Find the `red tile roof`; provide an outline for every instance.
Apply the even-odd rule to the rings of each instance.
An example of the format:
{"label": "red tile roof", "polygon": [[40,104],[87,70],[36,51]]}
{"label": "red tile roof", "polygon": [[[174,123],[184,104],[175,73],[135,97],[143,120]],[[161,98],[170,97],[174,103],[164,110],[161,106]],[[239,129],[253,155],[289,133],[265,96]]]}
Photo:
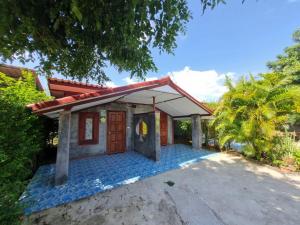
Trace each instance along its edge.
{"label": "red tile roof", "polygon": [[74,95],[98,91],[106,88],[108,88],[101,85],[90,84],[79,82],[66,80],[54,78],[48,78],[48,85],[51,96],[58,98]]}
{"label": "red tile roof", "polygon": [[87,83],[74,81],[61,79],[55,78],[48,78],[48,82],[55,84],[60,84],[72,86],[87,88],[91,89],[95,89],[95,90],[99,89],[106,88],[105,86],[101,85],[93,84],[89,84]]}
{"label": "red tile roof", "polygon": [[205,105],[194,98],[178,86],[172,81],[170,77],[165,77],[160,79],[151,81],[147,81],[129,85],[119,87],[111,88],[104,88],[98,91],[94,92],[65,97],[49,101],[31,104],[27,106],[32,109],[33,112],[44,113],[66,108],[70,108],[73,106],[100,100],[113,97],[131,93],[137,91],[150,89],[166,85],[169,85],[182,95],[186,97],[193,102],[211,114],[213,112]]}

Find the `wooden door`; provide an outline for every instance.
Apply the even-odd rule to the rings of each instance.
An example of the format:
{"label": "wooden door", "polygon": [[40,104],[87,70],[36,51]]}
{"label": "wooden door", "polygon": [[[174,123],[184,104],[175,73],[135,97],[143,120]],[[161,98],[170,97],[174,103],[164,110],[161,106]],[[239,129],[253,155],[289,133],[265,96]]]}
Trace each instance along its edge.
{"label": "wooden door", "polygon": [[163,112],[160,112],[160,131],[161,145],[167,145],[168,139],[168,121],[167,114]]}
{"label": "wooden door", "polygon": [[120,153],[125,152],[126,146],[126,123],[125,112],[119,111],[109,111],[108,114],[108,123],[107,132],[108,130],[107,137],[107,148],[108,154]]}

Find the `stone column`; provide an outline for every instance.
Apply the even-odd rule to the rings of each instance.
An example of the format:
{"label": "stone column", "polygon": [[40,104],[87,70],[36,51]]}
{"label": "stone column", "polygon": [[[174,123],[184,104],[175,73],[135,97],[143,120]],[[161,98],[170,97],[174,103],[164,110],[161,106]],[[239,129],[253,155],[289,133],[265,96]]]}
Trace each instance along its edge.
{"label": "stone column", "polygon": [[131,105],[129,105],[127,106],[126,125],[126,147],[127,151],[130,151],[134,149],[133,146],[133,109]]}
{"label": "stone column", "polygon": [[159,111],[155,111],[154,113],[155,129],[155,156],[156,154],[155,160],[158,161],[160,160],[161,142],[160,144],[160,113]]}
{"label": "stone column", "polygon": [[71,115],[71,111],[63,111],[59,113],[59,118],[58,139],[58,144],[57,153],[56,164],[55,181],[55,185],[60,185],[66,182],[68,177],[69,161],[69,153],[70,137]]}
{"label": "stone column", "polygon": [[196,149],[201,149],[202,147],[202,134],[201,123],[201,119],[200,115],[193,115],[191,116],[192,126],[192,147]]}
{"label": "stone column", "polygon": [[173,144],[173,119],[172,117],[168,115],[167,117],[168,119],[168,144]]}

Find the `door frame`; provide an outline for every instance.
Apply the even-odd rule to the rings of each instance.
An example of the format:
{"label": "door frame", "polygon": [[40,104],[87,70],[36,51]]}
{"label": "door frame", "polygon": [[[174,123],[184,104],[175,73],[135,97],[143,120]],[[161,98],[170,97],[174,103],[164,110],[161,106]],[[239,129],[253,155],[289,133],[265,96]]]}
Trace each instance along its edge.
{"label": "door frame", "polygon": [[162,120],[161,119],[163,114],[165,116],[166,130],[166,141],[165,139],[166,143],[164,144],[163,144],[161,140],[161,145],[161,146],[165,146],[168,145],[168,138],[169,132],[169,128],[168,124],[169,124],[168,118],[169,114],[166,113],[161,111],[160,116],[160,141],[161,139],[162,141],[162,137],[163,137],[161,133],[162,133],[161,130],[162,130],[161,127],[162,129],[161,124]]}
{"label": "door frame", "polygon": [[124,151],[123,151],[119,153],[123,153],[126,152],[127,148],[126,150],[127,134],[126,130],[127,120],[127,112],[122,110],[107,110],[106,115],[107,113],[106,119],[107,117],[107,122],[106,126],[107,124],[106,131],[106,154],[110,155],[113,154],[117,154],[115,153],[111,153],[109,149],[109,124],[110,126],[109,119],[109,113],[112,112],[120,112],[124,113],[125,117],[124,122]]}

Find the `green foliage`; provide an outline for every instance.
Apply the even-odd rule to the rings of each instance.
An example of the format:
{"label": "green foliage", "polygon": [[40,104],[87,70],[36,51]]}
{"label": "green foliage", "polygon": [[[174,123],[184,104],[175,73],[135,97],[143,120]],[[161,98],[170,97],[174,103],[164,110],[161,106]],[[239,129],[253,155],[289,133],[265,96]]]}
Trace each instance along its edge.
{"label": "green foliage", "polygon": [[191,121],[189,120],[180,120],[176,121],[174,129],[174,135],[177,140],[184,141],[186,143],[188,143],[192,138],[192,128]]}
{"label": "green foliage", "polygon": [[203,12],[208,8],[214,9],[216,6],[222,3],[222,4],[226,4],[226,1],[224,0],[201,0]]}
{"label": "green foliage", "polygon": [[294,152],[293,156],[295,160],[295,163],[297,167],[297,170],[300,171],[300,150],[298,150]]}
{"label": "green foliage", "polygon": [[103,69],[108,63],[114,66],[120,71],[130,71],[132,76],[143,78],[148,70],[156,70],[151,53],[151,48],[156,48],[161,52],[172,53],[176,45],[176,37],[181,33],[185,32],[185,26],[191,16],[187,6],[186,0],[146,1],[131,0],[127,1],[113,1],[109,0],[95,1],[76,0],[44,1],[2,0],[0,4],[0,56],[3,60],[17,58],[23,62],[39,58],[41,65],[40,69],[47,74],[58,71],[64,75],[81,80],[85,78],[95,79],[100,83],[108,79]]}
{"label": "green foliage", "polygon": [[212,110],[214,111],[214,109],[215,111],[218,106],[218,102],[206,102],[205,104]]}
{"label": "green foliage", "polygon": [[300,84],[300,29],[299,29],[293,34],[293,38],[295,42],[295,45],[288,47],[284,50],[284,54],[277,56],[277,60],[273,62],[268,62],[268,67],[274,71],[289,75],[291,75],[294,81],[294,83]]}
{"label": "green foliage", "polygon": [[16,80],[0,73],[0,159],[0,168],[1,172],[0,177],[0,224],[20,224],[21,211],[22,207],[18,204],[18,199],[23,191],[27,182],[26,181],[32,174],[33,159],[35,154],[40,150],[42,139],[41,131],[42,127],[41,121],[36,116],[31,114],[25,107],[29,103],[35,102],[48,99],[44,93],[36,90],[35,85],[35,81],[33,75],[23,71],[23,79]]}
{"label": "green foliage", "polygon": [[[202,131],[205,137],[205,138],[204,142],[206,147],[210,146],[208,145],[212,145],[216,148],[218,148],[216,137],[215,127],[211,125],[210,124],[210,120],[206,120],[204,119],[201,124],[202,128]],[[218,102],[206,102],[205,105],[206,105],[213,111],[215,111],[216,110],[218,106]],[[210,141],[213,141],[213,145],[212,143],[209,144]]]}
{"label": "green foliage", "polygon": [[[190,144],[192,140],[192,127],[191,120],[180,120],[176,121],[174,129],[174,135],[176,140],[182,142],[187,143],[185,144]],[[205,139],[204,142],[207,147],[208,145],[208,143],[210,139],[215,139],[216,135],[215,136],[215,131],[214,127],[209,126],[209,120],[202,120],[201,122],[201,126],[203,134],[205,135]],[[215,141],[214,142],[216,145]]]}
{"label": "green foliage", "polygon": [[229,91],[224,94],[215,112],[216,117],[212,123],[217,132],[220,145],[224,146],[234,141],[245,144],[243,151],[247,156],[259,159],[263,158],[274,162],[280,160],[290,152],[294,152],[294,141],[288,137],[282,138],[277,137],[279,131],[284,129],[285,125],[295,123],[299,119],[300,107],[300,86],[298,82],[300,65],[300,42],[299,44],[300,34],[299,30],[294,33],[294,38],[297,43],[293,46],[286,49],[284,55],[278,56],[278,61],[268,64],[273,71],[265,74],[261,74],[256,78],[250,75],[248,79],[244,77],[235,84],[227,77],[226,84]]}
{"label": "green foliage", "polygon": [[[213,10],[214,8],[220,4],[226,4],[227,1],[225,0],[200,0],[202,6],[203,14],[207,9],[208,8],[209,8]],[[247,0],[241,0],[241,3],[243,3]]]}
{"label": "green foliage", "polygon": [[295,156],[294,155],[298,150],[298,149],[295,143],[295,137],[291,134],[286,131],[288,130],[285,130],[284,135],[275,137],[273,141],[273,147],[272,151],[270,151],[267,157],[268,157],[269,161],[270,161],[274,164],[280,166],[278,165],[283,165],[283,159],[287,157],[291,158]]}
{"label": "green foliage", "polygon": [[235,141],[246,144],[244,151],[248,156],[254,156],[258,159],[265,156],[272,148],[272,143],[273,139],[276,135],[276,130],[279,129],[288,122],[289,114],[299,113],[300,87],[295,85],[288,85],[291,81],[290,77],[274,72],[275,73],[261,74],[257,80],[251,76],[248,80],[244,77],[235,85],[227,78],[226,82],[229,91],[223,95],[219,105],[215,112],[216,117],[212,123],[216,128],[218,135],[220,145],[223,146],[233,141]]}
{"label": "green foliage", "polygon": [[[51,75],[56,71],[67,77],[78,79],[94,79],[100,83],[109,79],[104,70],[107,64],[112,65],[120,71],[130,71],[132,76],[139,78],[144,78],[147,72],[157,70],[151,54],[152,48],[156,48],[161,52],[172,53],[176,45],[176,37],[185,31],[186,24],[192,16],[187,5],[187,0],[171,0],[159,1],[155,0],[145,1],[134,0],[124,1],[98,0],[94,1],[76,0],[46,1],[0,0],[0,60],[12,60],[17,59],[24,63],[39,59],[41,72]],[[207,9],[213,9],[220,3],[224,4],[226,0],[200,0],[203,12]]]}

